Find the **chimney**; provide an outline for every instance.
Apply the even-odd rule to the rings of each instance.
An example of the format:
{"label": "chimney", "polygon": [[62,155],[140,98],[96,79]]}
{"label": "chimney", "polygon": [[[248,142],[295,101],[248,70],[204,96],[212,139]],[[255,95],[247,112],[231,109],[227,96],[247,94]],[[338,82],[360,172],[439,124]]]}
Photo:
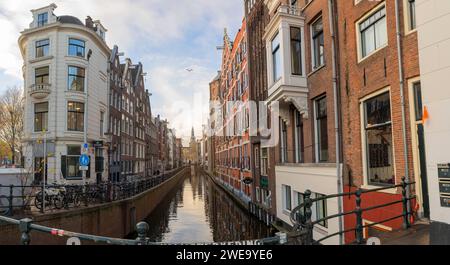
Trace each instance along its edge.
{"label": "chimney", "polygon": [[94,29],[94,24],[92,18],[89,16],[88,15],[85,21],[85,24],[87,28]]}

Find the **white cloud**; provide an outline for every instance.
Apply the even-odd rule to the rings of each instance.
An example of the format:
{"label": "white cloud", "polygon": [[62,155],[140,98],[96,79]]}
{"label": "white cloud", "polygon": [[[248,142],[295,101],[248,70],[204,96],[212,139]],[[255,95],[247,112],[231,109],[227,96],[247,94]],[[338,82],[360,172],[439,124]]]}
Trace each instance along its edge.
{"label": "white cloud", "polygon": [[[55,11],[56,15],[73,15],[83,21],[88,14],[94,19],[100,19],[107,29],[107,41],[110,47],[116,43],[135,63],[141,60],[148,75],[147,88],[153,93],[152,104],[154,114],[160,113],[171,122],[179,136],[189,137],[191,126],[195,126],[197,136],[201,131],[201,119],[188,115],[179,107],[186,106],[192,110],[195,104],[201,105],[193,99],[196,94],[203,95],[202,104],[207,104],[209,82],[214,76],[220,63],[220,57],[215,49],[220,43],[224,27],[230,28],[235,33],[242,22],[243,8],[243,0],[178,0],[174,1],[156,0],[54,0],[58,7]],[[18,85],[22,85],[21,72],[22,60],[17,43],[21,31],[29,26],[32,18],[29,10],[48,5],[50,0],[22,0],[20,1],[0,1],[0,33],[3,38],[0,47],[0,93],[6,84],[2,80],[15,80]],[[193,68],[193,72],[187,72],[185,68]]]}

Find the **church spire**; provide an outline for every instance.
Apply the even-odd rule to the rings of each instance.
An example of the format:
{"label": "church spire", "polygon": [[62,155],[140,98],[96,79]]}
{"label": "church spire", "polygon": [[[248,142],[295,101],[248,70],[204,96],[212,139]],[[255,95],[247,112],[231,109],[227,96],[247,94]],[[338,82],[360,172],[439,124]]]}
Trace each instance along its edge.
{"label": "church spire", "polygon": [[194,127],[192,127],[191,136],[191,141],[195,141]]}

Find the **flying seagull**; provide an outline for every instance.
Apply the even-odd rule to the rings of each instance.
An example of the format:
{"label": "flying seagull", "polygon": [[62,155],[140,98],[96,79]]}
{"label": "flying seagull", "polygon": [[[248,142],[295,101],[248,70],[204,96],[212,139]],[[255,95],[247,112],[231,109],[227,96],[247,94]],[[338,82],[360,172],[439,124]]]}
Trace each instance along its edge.
{"label": "flying seagull", "polygon": [[190,68],[188,68],[184,70],[187,70],[185,71],[191,72],[194,70]]}

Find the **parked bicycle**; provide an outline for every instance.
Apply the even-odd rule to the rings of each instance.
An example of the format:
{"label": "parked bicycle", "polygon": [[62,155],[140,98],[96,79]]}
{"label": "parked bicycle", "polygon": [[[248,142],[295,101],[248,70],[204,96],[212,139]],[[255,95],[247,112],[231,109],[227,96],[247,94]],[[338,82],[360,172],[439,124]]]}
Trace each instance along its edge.
{"label": "parked bicycle", "polygon": [[45,206],[48,207],[54,206],[54,208],[58,209],[62,209],[64,205],[64,201],[63,194],[65,192],[65,188],[63,187],[51,187],[45,189],[45,197],[42,193],[42,190],[38,192],[35,196],[35,199],[34,203],[36,208],[40,210],[43,208],[43,196],[45,201]]}
{"label": "parked bicycle", "polygon": [[71,205],[76,208],[80,207],[81,205],[81,200],[80,196],[82,192],[78,187],[68,187],[63,190],[62,189],[63,203],[64,207],[67,208]]}

